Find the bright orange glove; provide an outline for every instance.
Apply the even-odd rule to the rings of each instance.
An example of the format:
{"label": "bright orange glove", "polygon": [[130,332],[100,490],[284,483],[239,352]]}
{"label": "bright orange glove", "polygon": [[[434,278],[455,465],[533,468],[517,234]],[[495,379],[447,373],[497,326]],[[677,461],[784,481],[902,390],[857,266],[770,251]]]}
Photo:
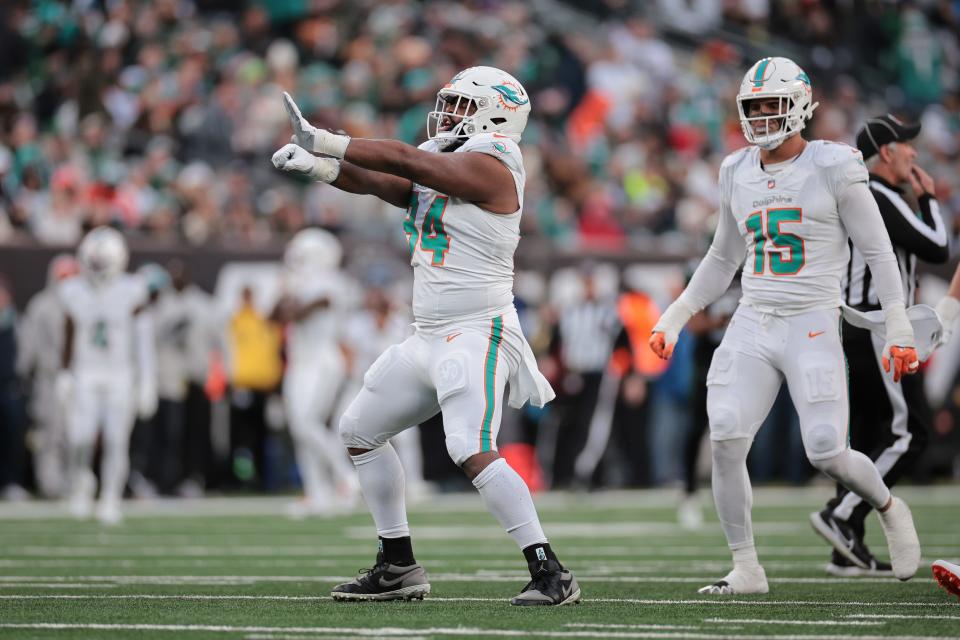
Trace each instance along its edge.
{"label": "bright orange glove", "polygon": [[908,375],[916,373],[919,369],[919,361],[915,347],[905,347],[891,346],[888,352],[883,353],[882,362],[884,371],[889,373],[891,369],[891,359],[893,363],[893,379],[897,383],[903,375]]}
{"label": "bright orange glove", "polygon": [[676,336],[672,341],[668,343],[664,332],[657,331],[652,333],[649,339],[649,344],[654,353],[660,358],[667,361],[672,355],[676,342]]}

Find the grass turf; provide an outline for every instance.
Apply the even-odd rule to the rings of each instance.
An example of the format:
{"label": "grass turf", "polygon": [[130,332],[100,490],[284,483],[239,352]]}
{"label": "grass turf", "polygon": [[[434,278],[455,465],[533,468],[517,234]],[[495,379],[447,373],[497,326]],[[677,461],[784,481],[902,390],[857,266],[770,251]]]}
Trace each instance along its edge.
{"label": "grass turf", "polygon": [[[770,595],[745,597],[701,597],[695,589],[726,574],[730,557],[707,495],[702,496],[707,521],[700,531],[687,532],[676,526],[672,492],[644,492],[543,496],[537,500],[544,526],[562,560],[576,572],[585,596],[582,605],[558,608],[517,609],[506,603],[528,579],[521,555],[473,495],[443,496],[409,509],[415,550],[431,579],[433,593],[422,603],[335,603],[328,598],[330,586],[371,564],[375,552],[369,516],[361,512],[324,520],[291,521],[282,517],[283,499],[229,499],[130,505],[127,521],[113,529],[58,517],[53,505],[0,505],[0,638],[242,638],[271,640],[343,637],[583,637],[587,638],[766,637],[797,638],[904,637],[960,637],[960,603],[935,586],[928,566],[934,558],[960,559],[960,491],[955,487],[905,489],[900,492],[912,506],[925,552],[919,575],[905,584],[892,579],[835,579],[823,573],[829,550],[808,526],[807,517],[828,495],[827,487],[801,490],[770,489],[757,491],[754,516],[759,552],[771,583]],[[881,557],[886,552],[874,515],[868,523],[868,541]]]}

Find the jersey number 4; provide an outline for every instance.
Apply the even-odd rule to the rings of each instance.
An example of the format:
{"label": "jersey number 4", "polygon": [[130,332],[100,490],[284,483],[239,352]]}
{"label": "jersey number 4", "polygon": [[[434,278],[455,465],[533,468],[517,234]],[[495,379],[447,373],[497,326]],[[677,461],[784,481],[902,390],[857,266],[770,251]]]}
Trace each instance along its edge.
{"label": "jersey number 4", "polygon": [[419,201],[415,192],[411,197],[406,216],[403,223],[403,229],[408,238],[409,248],[412,257],[418,244],[423,251],[432,252],[431,266],[443,266],[446,254],[450,246],[450,239],[445,231],[442,218],[448,201],[448,196],[436,196],[425,214],[420,230],[417,229],[416,223]]}
{"label": "jersey number 4", "polygon": [[786,276],[797,274],[805,264],[804,241],[800,236],[780,230],[782,224],[802,222],[802,209],[786,208],[753,212],[747,219],[745,225],[748,232],[753,232],[755,249],[754,254],[754,274],[763,274],[765,269],[767,254],[765,250],[766,241],[770,241],[774,249],[769,255],[769,270],[773,275]]}

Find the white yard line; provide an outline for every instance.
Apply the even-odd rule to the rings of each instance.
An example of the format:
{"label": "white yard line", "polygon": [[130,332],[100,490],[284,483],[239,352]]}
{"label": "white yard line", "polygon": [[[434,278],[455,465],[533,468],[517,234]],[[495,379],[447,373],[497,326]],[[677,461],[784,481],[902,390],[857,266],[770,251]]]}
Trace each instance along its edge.
{"label": "white yard line", "polygon": [[[598,603],[687,606],[692,604],[725,606],[729,605],[770,606],[829,606],[852,607],[923,607],[944,608],[952,606],[950,602],[939,603],[921,602],[860,602],[785,600],[736,600],[719,597],[715,599],[644,599],[622,598],[584,598],[585,603]],[[207,600],[330,600],[329,596],[287,596],[180,594],[40,594],[36,595],[0,595],[0,600],[88,600],[106,599]],[[425,602],[481,602],[506,603],[509,598],[479,597],[441,597],[427,596]]]}
{"label": "white yard line", "polygon": [[[636,631],[615,631],[601,632],[581,630],[560,631],[508,629],[489,629],[464,627],[399,628],[393,627],[371,628],[343,627],[279,627],[212,625],[57,623],[0,623],[0,629],[62,630],[141,631],[203,632],[267,634],[304,634],[343,635],[365,637],[400,637],[441,635],[469,637],[528,637],[532,635],[539,637],[580,638],[680,638],[715,639],[719,637],[716,632],[708,633]],[[782,640],[851,640],[944,640],[944,636],[876,636],[854,635],[750,635],[736,634],[742,640],[765,640],[771,638]]]}
{"label": "white yard line", "polygon": [[760,624],[783,625],[812,626],[882,626],[887,624],[881,621],[859,621],[837,620],[794,620],[772,619],[736,619],[714,618],[706,618],[702,622],[713,624]]}
{"label": "white yard line", "polygon": [[[114,576],[0,576],[0,588],[19,585],[23,583],[90,582],[90,588],[98,588],[100,583],[128,584],[195,585],[244,585],[267,582],[308,582],[333,583],[346,581],[355,577],[347,575],[314,575],[308,576],[286,575],[209,576],[195,575],[139,576],[118,575]],[[710,582],[708,577],[583,575],[578,574],[577,579],[582,582],[616,583],[621,584],[655,583],[674,584],[698,584]],[[431,572],[428,577],[435,582],[514,582],[528,580],[527,572],[479,572],[473,573],[447,573]],[[782,577],[769,579],[771,583],[782,584],[896,584],[889,578]],[[914,583],[932,583],[933,578],[917,578]]]}
{"label": "white yard line", "polygon": [[851,614],[844,616],[847,618],[883,619],[939,619],[960,620],[960,615],[915,615],[893,614]]}

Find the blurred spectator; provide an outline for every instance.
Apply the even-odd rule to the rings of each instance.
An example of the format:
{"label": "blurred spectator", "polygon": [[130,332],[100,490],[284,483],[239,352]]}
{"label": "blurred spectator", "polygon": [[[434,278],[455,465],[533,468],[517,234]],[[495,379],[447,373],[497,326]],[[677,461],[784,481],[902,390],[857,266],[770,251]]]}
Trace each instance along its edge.
{"label": "blurred spectator", "polygon": [[267,471],[265,467],[267,430],[266,409],[268,396],[277,390],[282,377],[281,340],[280,330],[255,306],[253,288],[243,287],[240,306],[230,319],[227,341],[230,360],[229,375],[231,387],[231,439],[233,472],[236,480],[246,487],[265,486]]}

